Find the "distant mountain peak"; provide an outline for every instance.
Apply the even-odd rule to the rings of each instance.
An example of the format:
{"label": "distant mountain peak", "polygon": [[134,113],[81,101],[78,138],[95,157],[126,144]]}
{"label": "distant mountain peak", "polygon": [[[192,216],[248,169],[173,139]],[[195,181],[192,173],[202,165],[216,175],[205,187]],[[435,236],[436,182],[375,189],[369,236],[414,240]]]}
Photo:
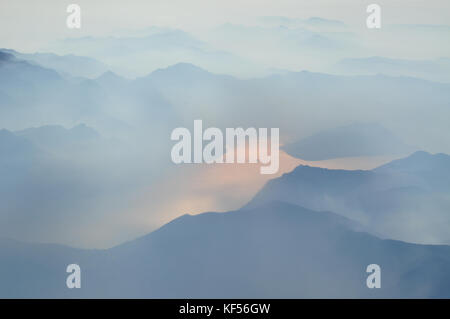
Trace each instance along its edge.
{"label": "distant mountain peak", "polygon": [[115,73],[109,70],[100,75],[97,79],[104,78],[120,78],[120,76],[119,76]]}
{"label": "distant mountain peak", "polygon": [[408,158],[412,158],[416,157],[425,158],[423,157],[429,158],[433,156],[431,153],[430,153],[422,150],[418,150],[420,151],[417,151],[410,155]]}
{"label": "distant mountain peak", "polygon": [[439,171],[444,172],[442,171],[450,172],[450,156],[446,154],[442,153],[432,154],[425,151],[416,151],[408,157],[396,160],[381,166],[375,169],[380,171],[383,170],[413,171],[432,170]]}
{"label": "distant mountain peak", "polygon": [[202,68],[190,63],[181,62],[167,67],[162,69],[158,69],[154,71],[147,76],[141,79],[146,79],[160,81],[183,81],[184,84],[189,83],[195,82],[197,80],[203,81],[208,80],[208,81],[214,78],[220,79],[227,78],[233,78],[230,76],[211,73],[208,71]]}
{"label": "distant mountain peak", "polygon": [[153,72],[153,73],[165,71],[166,72],[172,72],[193,73],[209,73],[209,72],[193,64],[184,62],[180,62],[180,63],[175,64],[163,69],[159,69]]}
{"label": "distant mountain peak", "polygon": [[108,70],[95,79],[95,81],[105,85],[120,85],[125,83],[126,81],[127,83],[127,79],[124,78],[109,70]]}

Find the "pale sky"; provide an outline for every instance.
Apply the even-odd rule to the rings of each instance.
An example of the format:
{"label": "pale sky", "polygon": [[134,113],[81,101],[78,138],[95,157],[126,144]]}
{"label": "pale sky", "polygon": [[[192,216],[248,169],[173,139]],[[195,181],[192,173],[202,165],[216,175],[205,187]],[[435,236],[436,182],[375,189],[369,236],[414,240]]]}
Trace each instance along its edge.
{"label": "pale sky", "polygon": [[[230,0],[134,0],[127,1],[113,0],[73,0],[69,1],[51,0],[30,1],[26,0],[0,0],[0,47],[10,48],[25,51],[34,51],[46,46],[50,41],[67,37],[75,37],[93,35],[114,35],[115,31],[126,29],[140,29],[155,25],[177,27],[187,30],[221,24],[226,22],[243,23],[259,16],[285,16],[295,18],[307,18],[313,16],[340,20],[351,26],[363,26],[367,15],[365,11],[368,4],[374,3],[374,0]],[[446,0],[379,0],[375,2],[381,6],[383,23],[388,24],[450,24],[450,2]],[[66,8],[71,2],[80,5],[82,12],[82,26],[80,30],[67,28],[65,22],[67,17]]]}

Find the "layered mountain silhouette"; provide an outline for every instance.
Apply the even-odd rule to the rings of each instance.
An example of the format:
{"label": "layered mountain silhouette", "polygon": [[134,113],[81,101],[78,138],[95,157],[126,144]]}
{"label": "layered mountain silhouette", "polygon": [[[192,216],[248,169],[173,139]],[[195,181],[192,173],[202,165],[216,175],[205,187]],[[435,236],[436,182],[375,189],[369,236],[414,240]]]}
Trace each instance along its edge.
{"label": "layered mountain silhouette", "polygon": [[158,68],[182,62],[190,62],[217,72],[235,71],[233,73],[245,73],[255,69],[252,61],[235,55],[229,52],[216,49],[209,44],[184,31],[176,29],[154,27],[143,34],[125,35],[117,37],[92,37],[70,38],[59,41],[50,46],[50,50],[65,53],[75,53],[82,56],[90,56],[107,63],[113,71],[130,77],[143,76]]}
{"label": "layered mountain silhouette", "polygon": [[74,76],[92,78],[98,76],[107,71],[108,67],[104,64],[92,58],[81,56],[71,55],[73,54],[65,55],[59,55],[52,53],[23,53],[8,49],[0,49],[0,52],[10,54],[18,59],[27,61],[45,68],[53,69],[63,75],[67,75]]}
{"label": "layered mountain silhouette", "polygon": [[352,171],[342,170],[334,170],[305,166],[300,166],[290,173],[268,182],[264,188],[253,198],[247,207],[253,207],[269,201],[277,200],[303,206],[310,209],[332,211],[359,221],[368,227],[373,233],[385,237],[425,243],[450,243],[450,235],[447,230],[450,225],[450,217],[448,213],[450,206],[448,195],[450,188],[450,156],[443,154],[432,155],[425,152],[417,152],[406,158],[395,161],[372,170],[356,170]]}
{"label": "layered mountain silhouette", "polygon": [[[384,76],[337,76],[308,72],[293,72],[256,79],[240,79],[230,76],[212,73],[191,64],[183,63],[155,71],[144,77],[128,81],[109,72],[94,80],[79,78],[63,78],[56,72],[13,57],[5,52],[0,68],[0,77],[5,84],[0,90],[0,106],[3,110],[0,119],[0,127],[23,128],[55,123],[67,126],[82,122],[113,134],[121,127],[135,127],[139,129],[157,128],[162,130],[189,124],[201,116],[207,124],[219,127],[279,127],[288,136],[306,136],[329,129],[337,124],[348,125],[348,118],[344,114],[352,114],[353,122],[365,123],[375,117],[382,124],[387,121],[395,121],[399,131],[410,139],[402,142],[409,145],[413,140],[419,149],[443,149],[444,142],[437,138],[447,124],[441,115],[448,113],[447,102],[450,97],[449,85],[410,78],[399,78]],[[413,125],[404,117],[407,112],[417,114],[424,120]],[[385,148],[396,148],[402,146],[388,138]],[[432,123],[436,130],[423,130]],[[380,149],[379,145],[372,145],[375,150]],[[376,92],[376,99],[370,98]]]}
{"label": "layered mountain silhouette", "polygon": [[[215,28],[192,28],[192,33],[164,27],[117,31],[108,35],[65,38],[48,44],[49,53],[26,53],[0,48],[0,298],[405,298],[450,298],[450,155],[449,122],[450,88],[449,25],[387,25],[381,42],[375,36],[367,41],[367,28],[353,28],[344,22],[316,17],[305,19],[282,17],[246,18],[242,16]],[[200,118],[206,127],[227,128],[279,128],[280,143],[291,156],[280,153],[280,167],[283,171],[301,159],[313,161],[338,159],[349,168],[354,160],[347,157],[404,157],[371,170],[327,169],[302,165],[264,185],[246,205],[236,209],[232,203],[247,196],[266,177],[256,176],[244,166],[184,165],[176,167],[170,158],[173,128],[190,128]],[[81,266],[81,289],[66,288],[66,266],[75,263]],[[369,289],[366,284],[368,264],[381,266],[381,289]],[[234,211],[182,215],[189,208],[209,207],[218,205]],[[37,38],[27,44],[11,36],[9,42],[28,49],[43,42]],[[79,249],[60,244],[82,247],[112,247],[107,249]],[[170,216],[179,216],[156,230]],[[199,134],[193,133],[195,152]]]}
{"label": "layered mountain silhouette", "polygon": [[127,79],[124,78],[110,71],[107,71],[100,75],[96,80],[99,84],[107,88],[114,89],[119,89],[122,87],[127,85]]}
{"label": "layered mountain silhouette", "polygon": [[[440,195],[448,194],[450,175],[450,156],[443,154],[432,155],[425,152],[417,152],[409,157],[392,162],[370,171],[332,170],[303,166],[268,183],[248,205],[236,211],[182,216],[145,236],[106,250],[85,250],[50,244],[30,244],[4,239],[0,240],[0,296],[6,298],[118,298],[316,298],[450,298],[450,246],[414,244],[388,239],[393,225],[397,225],[396,236],[401,237],[410,231],[406,222],[410,223],[421,216],[407,215],[400,226],[394,222],[396,215],[404,208],[439,200],[446,202]],[[0,132],[0,149],[3,154],[16,154],[30,160],[31,168],[37,165],[30,152],[39,152],[33,143],[46,141],[47,133],[62,129],[55,127],[44,127],[13,133],[4,130]],[[424,230],[437,236],[448,235],[448,223],[444,223],[443,215],[437,215],[436,207],[429,206],[422,216],[442,224],[444,232],[439,234],[439,227],[432,227],[422,220],[418,222]],[[82,272],[82,288],[69,290],[66,286],[66,266],[73,263],[80,265]],[[366,266],[374,263],[380,265],[382,270],[382,289],[369,289],[366,285]],[[91,129],[82,125],[66,131],[62,136],[84,140],[98,137]],[[13,222],[17,222],[20,215],[16,215]]]}
{"label": "layered mountain silhouette", "polygon": [[[157,91],[151,95],[152,87],[142,88],[136,85],[128,85],[125,79],[106,74],[94,80],[84,78],[62,76],[52,69],[45,68],[27,60],[20,59],[9,53],[0,52],[0,79],[3,84],[0,90],[0,127],[19,128],[40,126],[44,123],[56,123],[66,126],[72,125],[77,122],[82,122],[111,131],[118,131],[123,127],[135,123],[129,123],[136,119],[144,119],[148,125],[148,117],[157,117],[164,118],[164,112],[170,112],[167,107],[161,108],[167,104]],[[126,104],[130,118],[123,111]]]}
{"label": "layered mountain silhouette", "polygon": [[[275,201],[254,208],[225,213],[206,213],[194,216],[186,215],[176,219],[151,234],[108,250],[81,250],[56,245],[26,244],[5,240],[0,241],[1,281],[0,296],[5,298],[22,297],[65,297],[188,298],[299,298],[322,297],[329,298],[358,297],[377,298],[381,297],[396,298],[444,298],[450,296],[450,276],[448,272],[450,265],[450,247],[418,245],[390,240],[384,240],[357,230],[358,226],[349,220],[332,213],[316,212],[294,205]],[[65,285],[65,268],[72,263],[79,264],[82,270],[82,288],[69,290]],[[382,271],[382,289],[369,289],[366,285],[366,267],[373,263],[380,264]]]}

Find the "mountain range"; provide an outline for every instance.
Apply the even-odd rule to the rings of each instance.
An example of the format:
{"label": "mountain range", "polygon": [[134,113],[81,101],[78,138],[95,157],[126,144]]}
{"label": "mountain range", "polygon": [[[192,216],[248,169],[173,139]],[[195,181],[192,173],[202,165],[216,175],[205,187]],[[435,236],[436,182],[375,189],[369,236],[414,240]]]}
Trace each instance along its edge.
{"label": "mountain range", "polygon": [[254,207],[270,201],[276,200],[291,203],[315,210],[329,210],[358,221],[373,233],[384,238],[393,238],[407,241],[434,244],[450,244],[450,236],[448,232],[450,225],[450,216],[448,212],[450,205],[448,194],[450,190],[450,156],[443,154],[432,155],[428,153],[420,151],[400,160],[395,161],[372,170],[333,170],[315,167],[303,166],[298,166],[294,171],[279,178],[269,181],[264,187],[249,203],[247,207]]}
{"label": "mountain range", "polygon": [[[225,213],[206,213],[194,216],[186,215],[171,222],[151,234],[108,250],[81,250],[56,245],[40,244],[26,244],[3,240],[0,245],[1,281],[0,296],[4,298],[80,298],[253,298],[450,298],[449,284],[450,246],[417,245],[393,240],[383,240],[358,230],[354,223],[333,213],[316,212],[297,206],[280,202],[271,202],[257,208]],[[82,288],[70,290],[65,286],[65,268],[72,263],[80,265],[82,272]],[[373,263],[379,264],[382,270],[382,289],[368,289],[366,285],[366,267]]]}
{"label": "mountain range", "polygon": [[[3,237],[21,238],[23,242],[4,238],[0,240],[0,298],[124,297],[129,298],[315,298],[450,298],[450,197],[450,157],[442,153],[434,154],[416,149],[450,151],[450,143],[447,138],[450,94],[450,85],[413,77],[375,74],[344,76],[302,71],[245,79],[214,73],[190,63],[178,63],[181,57],[207,64],[213,62],[224,67],[247,62],[225,51],[215,51],[187,33],[169,29],[142,37],[70,39],[62,43],[68,50],[105,57],[112,70],[94,60],[71,56],[21,54],[11,50],[0,50],[0,128],[0,151],[0,231]],[[170,131],[176,127],[189,127],[197,118],[214,127],[279,127],[286,152],[298,158],[313,160],[393,154],[408,156],[371,170],[334,170],[300,165],[292,171],[268,182],[248,204],[239,209],[223,213],[213,212],[181,216],[147,235],[107,249],[79,249],[61,245],[25,242],[54,242],[75,239],[90,243],[92,238],[85,239],[88,227],[99,233],[125,231],[135,234],[138,223],[147,223],[153,211],[143,212],[136,220],[132,205],[158,188],[171,162],[168,157]],[[279,26],[267,28],[224,25],[213,33],[240,39],[244,46],[272,43],[279,38],[282,52],[289,41],[296,50],[344,52],[355,45],[353,35],[345,32],[325,34],[300,27]],[[66,288],[66,265],[78,263],[82,270],[82,289]],[[366,266],[375,263],[382,268],[382,289],[367,289]],[[140,76],[128,80],[117,71],[132,58]],[[311,19],[300,23],[323,28],[336,24],[345,29],[338,21]],[[140,60],[167,66],[148,73],[153,65],[140,66]],[[79,70],[68,68],[73,63]]]}
{"label": "mountain range", "polygon": [[[432,155],[420,152],[407,158],[390,163],[372,171],[331,171],[300,166],[292,172],[272,181],[246,206],[238,210],[224,213],[204,213],[197,215],[183,215],[149,234],[106,250],[85,250],[50,244],[28,244],[4,239],[0,241],[0,296],[6,298],[80,298],[267,298],[450,298],[450,246],[415,244],[383,238],[370,233],[370,227],[332,212],[319,209],[313,210],[298,205],[310,206],[311,197],[315,196],[326,204],[326,196],[345,196],[362,188],[376,190],[391,188],[381,185],[386,181],[392,186],[392,181],[378,174],[390,172],[415,174],[424,185],[434,188],[443,185],[430,185],[430,174],[424,174],[431,163],[437,162],[439,169],[446,169],[445,174],[449,173],[450,164],[448,155]],[[71,289],[65,287],[66,266],[73,263],[80,265],[82,272],[82,289]],[[369,289],[366,285],[366,266],[374,263],[380,265],[382,272],[382,289]],[[284,197],[279,196],[282,190],[286,193]]]}
{"label": "mountain range", "polygon": [[83,56],[77,56],[72,54],[66,55],[59,55],[52,53],[23,53],[8,49],[0,49],[1,52],[13,55],[16,58],[20,60],[24,60],[42,67],[57,70],[61,75],[70,76],[92,78],[96,77],[107,71],[108,67],[104,64],[92,58]]}
{"label": "mountain range", "polygon": [[[227,75],[215,74],[188,63],[182,63],[154,71],[148,75],[134,80],[128,80],[112,73],[106,73],[96,79],[72,78],[62,77],[55,71],[16,58],[11,54],[3,53],[0,65],[0,77],[5,83],[0,90],[0,126],[14,130],[54,123],[69,126],[82,122],[96,128],[107,136],[128,130],[131,126],[135,130],[152,130],[152,134],[167,134],[174,127],[190,125],[200,115],[210,126],[223,127],[279,127],[284,139],[289,140],[303,138],[334,126],[346,126],[352,123],[374,121],[395,131],[391,132],[406,144],[414,144],[418,149],[450,151],[450,145],[447,140],[439,138],[448,126],[443,115],[448,113],[447,105],[450,98],[449,85],[411,78],[376,75],[366,76],[337,76],[308,72],[291,72],[254,79],[240,79]],[[408,112],[416,114],[422,120],[413,124],[404,115]],[[428,127],[433,123],[434,130],[420,129]],[[352,114],[350,120],[345,114]]]}

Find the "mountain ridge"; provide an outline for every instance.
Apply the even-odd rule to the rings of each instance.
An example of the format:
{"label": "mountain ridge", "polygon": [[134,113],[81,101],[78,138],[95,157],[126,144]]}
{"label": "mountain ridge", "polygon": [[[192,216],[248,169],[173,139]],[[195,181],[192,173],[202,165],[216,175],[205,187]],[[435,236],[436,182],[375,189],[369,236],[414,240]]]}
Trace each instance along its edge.
{"label": "mountain ridge", "polygon": [[[369,234],[351,230],[345,223],[346,219],[332,213],[315,212],[298,206],[279,202],[273,202],[252,210],[239,210],[228,213],[208,213],[192,216],[186,215],[135,241],[106,250],[96,251],[76,250],[58,247],[49,250],[44,246],[34,246],[35,254],[29,255],[25,245],[20,252],[9,251],[5,256],[5,250],[0,248],[0,260],[8,260],[7,267],[0,275],[4,284],[0,289],[0,296],[32,297],[36,294],[50,298],[115,298],[119,297],[134,298],[227,298],[315,298],[349,298],[450,297],[449,284],[450,278],[446,271],[450,264],[450,246],[436,246],[411,244],[399,241],[383,240]],[[83,288],[70,290],[64,287],[65,279],[62,275],[68,263],[79,263],[82,270]],[[365,282],[367,265],[375,262],[381,265],[383,273],[383,288],[378,290],[367,289]],[[11,274],[8,270],[23,253],[33,260],[31,275],[27,267],[18,269]],[[425,281],[421,274],[432,270],[431,274]],[[424,290],[423,283],[434,284]],[[15,287],[6,293],[4,288]]]}

